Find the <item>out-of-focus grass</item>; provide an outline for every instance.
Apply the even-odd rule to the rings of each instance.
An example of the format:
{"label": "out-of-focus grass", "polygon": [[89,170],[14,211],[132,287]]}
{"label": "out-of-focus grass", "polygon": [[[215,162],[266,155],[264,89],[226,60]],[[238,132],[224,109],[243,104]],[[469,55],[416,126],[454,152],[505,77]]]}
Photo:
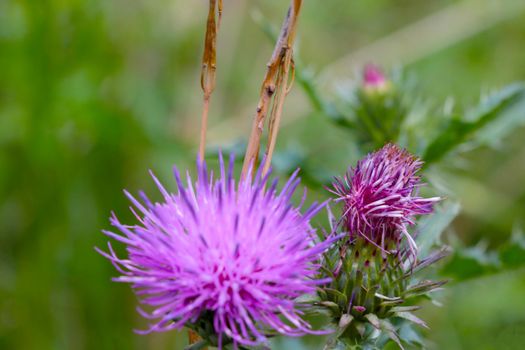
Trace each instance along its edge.
{"label": "out-of-focus grass", "polygon": [[[107,228],[108,213],[114,209],[124,220],[131,221],[121,189],[155,191],[146,171],[151,167],[168,183],[172,163],[183,167],[193,162],[196,147],[200,94],[198,79],[206,6],[205,1],[158,0],[62,1],[3,0],[0,7],[0,349],[181,349],[186,340],[184,334],[133,335],[132,329],[147,326],[134,310],[136,300],[128,286],[113,283],[108,279],[116,274],[111,265],[94,252],[93,247],[106,245],[100,229]],[[523,269],[450,286],[442,308],[426,308],[432,331],[428,333],[438,348],[471,349],[516,348],[524,339],[525,309],[522,296],[525,290]],[[506,239],[514,222],[525,213],[525,154],[521,128],[503,146],[503,151],[485,150],[467,154],[468,168],[455,174],[450,184],[462,199],[464,211],[454,226],[461,240],[470,244],[486,238],[493,247]],[[525,15],[521,14],[469,39],[414,63],[409,69],[418,74],[424,91],[439,98],[453,95],[471,102],[482,89],[525,78],[524,54]],[[345,54],[455,1],[326,0],[305,2],[300,25],[301,59],[318,70]],[[236,117],[249,118],[271,45],[248,14],[256,6],[279,26],[287,3],[280,0],[225,1],[224,23],[219,38],[218,87],[212,101],[211,125]],[[341,173],[347,165],[336,161],[346,154],[349,163],[355,158],[346,135],[316,114],[290,123],[282,131],[277,148],[284,149],[295,144],[308,149],[310,167]],[[369,58],[381,64],[382,57]],[[436,23],[436,30],[446,23]],[[297,87],[292,94],[301,95]],[[290,349],[284,342],[279,347]]]}

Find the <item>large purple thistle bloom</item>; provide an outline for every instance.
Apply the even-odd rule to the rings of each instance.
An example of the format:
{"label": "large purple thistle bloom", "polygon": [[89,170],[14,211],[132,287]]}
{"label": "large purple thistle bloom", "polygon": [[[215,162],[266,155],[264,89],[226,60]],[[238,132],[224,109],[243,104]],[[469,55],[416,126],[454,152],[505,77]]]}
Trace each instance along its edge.
{"label": "large purple thistle bloom", "polygon": [[268,176],[261,177],[261,168],[252,180],[251,174],[237,183],[233,177],[233,156],[227,170],[220,154],[220,177],[214,179],[213,173],[208,175],[205,164],[198,162],[198,177],[194,185],[189,174],[185,185],[175,167],[174,172],[178,188],[178,194],[169,193],[152,174],[163,197],[163,202],[153,203],[141,192],[142,204],[126,192],[128,197],[139,212],[133,211],[140,223],[130,226],[121,224],[115,216],[111,216],[111,223],[120,233],[105,231],[105,234],[125,244],[127,248],[127,258],[118,258],[109,242],[109,253],[98,251],[111,261],[122,275],[113,280],[132,284],[142,304],[151,306],[151,313],[140,312],[155,322],[147,332],[180,329],[185,325],[194,324],[205,315],[213,326],[219,348],[227,342],[245,345],[254,345],[265,341],[267,331],[296,336],[313,331],[303,319],[294,299],[302,294],[314,292],[317,285],[328,281],[315,280],[318,260],[331,241],[319,243],[309,221],[324,205],[314,204],[303,214],[289,202],[300,181],[295,172],[280,192],[276,190],[277,181],[268,184]]}
{"label": "large purple thistle bloom", "polygon": [[388,144],[376,152],[368,155],[357,163],[356,168],[350,168],[345,177],[336,179],[331,190],[337,197],[336,201],[344,202],[342,220],[351,238],[361,237],[370,243],[386,251],[394,246],[399,248],[402,242],[402,237],[406,238],[410,254],[414,257],[417,251],[416,243],[408,231],[408,226],[415,224],[415,216],[432,213],[434,202],[441,200],[437,197],[431,198],[425,198],[418,196],[418,189],[421,185],[420,177],[416,175],[423,164],[420,160],[406,151],[393,144]]}

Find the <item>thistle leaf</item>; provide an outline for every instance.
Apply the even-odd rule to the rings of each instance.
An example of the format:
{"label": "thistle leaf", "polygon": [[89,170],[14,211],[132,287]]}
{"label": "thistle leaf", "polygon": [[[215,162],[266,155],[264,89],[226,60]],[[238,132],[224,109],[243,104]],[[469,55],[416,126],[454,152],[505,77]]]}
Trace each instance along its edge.
{"label": "thistle leaf", "polygon": [[387,320],[381,320],[380,327],[388,336],[391,339],[400,347],[400,349],[404,350],[404,348],[401,343],[400,339],[394,326]]}
{"label": "thistle leaf", "polygon": [[400,328],[398,332],[399,338],[405,343],[415,345],[419,347],[423,347],[424,343],[423,340],[417,331],[414,329],[412,324],[407,322],[404,322]]}
{"label": "thistle leaf", "polygon": [[418,224],[417,230],[419,233],[416,239],[416,242],[419,248],[419,257],[422,258],[427,256],[434,245],[440,242],[441,235],[456,217],[459,213],[461,208],[459,203],[451,200],[447,200],[442,205],[436,206],[434,214],[425,217],[420,220]]}
{"label": "thistle leaf", "polygon": [[496,148],[506,145],[503,141],[506,136],[525,124],[525,113],[523,112],[525,109],[525,98],[521,98],[518,102],[503,112],[501,116],[496,120],[490,123],[478,131],[473,137],[473,141],[477,147],[477,145],[487,145]]}
{"label": "thistle leaf", "polygon": [[324,350],[332,349],[336,349],[338,348],[338,344],[340,344],[339,339],[341,336],[346,330],[351,323],[354,317],[348,314],[343,314],[340,319],[339,322],[338,326],[335,332],[331,335],[329,340],[324,348]]}
{"label": "thistle leaf", "polygon": [[500,259],[504,266],[515,268],[521,266],[525,265],[525,237],[522,231],[516,230],[513,234],[511,240],[507,243],[502,246],[499,253]]}
{"label": "thistle leaf", "polygon": [[523,84],[514,84],[508,86],[486,98],[477,106],[463,117],[454,117],[449,122],[426,148],[423,158],[428,164],[436,162],[440,160],[446,155],[470,139],[473,133],[479,130],[491,122],[502,116],[504,111],[520,98],[524,92]]}
{"label": "thistle leaf", "polygon": [[441,272],[442,274],[454,277],[455,281],[464,280],[484,275],[490,273],[497,272],[500,266],[499,258],[495,252],[487,252],[486,248],[482,245],[478,245],[473,247],[463,248],[456,249],[452,257],[443,268]]}
{"label": "thistle leaf", "polygon": [[497,251],[495,250],[488,251],[485,244],[481,243],[473,247],[457,248],[451,258],[442,269],[440,273],[453,276],[455,281],[459,281],[482,276],[493,273],[497,273],[510,268],[518,268],[525,265],[525,236],[517,229],[512,235],[510,240],[502,245]]}

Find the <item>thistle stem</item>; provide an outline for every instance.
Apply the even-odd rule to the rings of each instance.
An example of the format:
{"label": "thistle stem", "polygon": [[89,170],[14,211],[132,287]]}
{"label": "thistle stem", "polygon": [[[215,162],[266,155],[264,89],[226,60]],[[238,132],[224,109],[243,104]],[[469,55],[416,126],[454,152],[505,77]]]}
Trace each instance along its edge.
{"label": "thistle stem", "polygon": [[[203,107],[201,121],[199,152],[199,158],[202,163],[204,159],[206,144],[206,136],[208,121],[209,108],[211,96],[215,87],[216,75],[216,54],[217,32],[221,23],[223,4],[223,0],[209,0],[209,8],[206,26],[206,30],[201,72],[201,86],[203,93]],[[206,349],[206,344],[197,333],[192,330],[188,330],[189,344],[201,349]]]}
{"label": "thistle stem", "polygon": [[203,108],[201,120],[200,138],[199,151],[199,157],[200,161],[203,161],[204,159],[206,144],[206,135],[207,131],[208,117],[210,98],[212,96],[207,96],[205,95],[203,99]]}
{"label": "thistle stem", "polygon": [[269,137],[263,173],[268,171],[273,153],[280,124],[281,116],[284,103],[284,99],[289,89],[288,84],[288,75],[292,69],[292,49],[295,39],[298,18],[303,0],[292,0],[282,27],[271,58],[267,65],[267,70],[263,80],[260,95],[244,160],[242,172],[242,176],[246,175],[250,166],[255,166],[257,161],[260,148],[261,138],[264,127],[265,120],[273,98],[273,105],[270,114],[270,124]]}
{"label": "thistle stem", "polygon": [[209,9],[206,28],[204,51],[202,59],[201,80],[201,87],[203,91],[203,108],[201,122],[199,154],[201,162],[204,158],[206,143],[206,135],[208,120],[209,107],[211,96],[215,87],[216,75],[216,52],[217,32],[221,21],[222,13],[222,0],[210,0],[209,5]]}

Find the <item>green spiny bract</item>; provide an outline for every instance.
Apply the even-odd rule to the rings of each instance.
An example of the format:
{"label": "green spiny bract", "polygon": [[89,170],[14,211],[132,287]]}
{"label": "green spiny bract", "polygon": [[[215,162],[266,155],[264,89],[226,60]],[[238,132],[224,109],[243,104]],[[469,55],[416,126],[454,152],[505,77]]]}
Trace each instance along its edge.
{"label": "green spiny bract", "polygon": [[338,248],[326,253],[322,268],[324,275],[332,277],[332,282],[318,289],[318,301],[315,305],[329,314],[332,323],[337,327],[328,348],[360,346],[366,348],[379,347],[389,339],[394,340],[402,349],[402,343],[414,343],[416,339],[409,339],[417,333],[406,327],[411,327],[410,323],[426,327],[425,323],[411,312],[421,308],[415,304],[422,298],[429,298],[428,294],[443,285],[446,281],[437,281],[419,280],[415,274],[419,271],[445,256],[446,253],[444,249],[435,252],[425,259],[413,264],[405,251],[390,250],[386,253],[362,239],[358,239],[353,242],[343,241],[339,243]]}

